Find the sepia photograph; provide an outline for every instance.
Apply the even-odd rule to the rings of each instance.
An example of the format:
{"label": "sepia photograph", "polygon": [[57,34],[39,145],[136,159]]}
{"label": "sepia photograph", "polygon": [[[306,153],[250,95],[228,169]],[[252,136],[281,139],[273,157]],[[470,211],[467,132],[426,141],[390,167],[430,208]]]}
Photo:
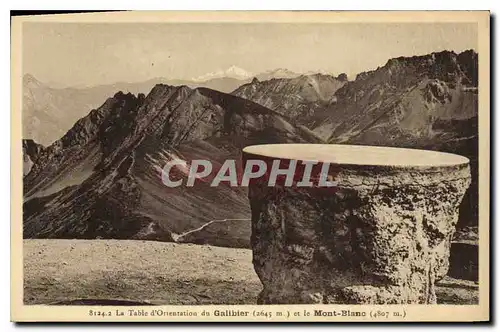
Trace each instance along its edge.
{"label": "sepia photograph", "polygon": [[489,308],[489,116],[489,12],[258,12],[123,12],[12,16],[12,244],[22,255],[12,253],[12,305],[19,320],[93,320],[234,320],[247,321],[366,320],[487,320]]}

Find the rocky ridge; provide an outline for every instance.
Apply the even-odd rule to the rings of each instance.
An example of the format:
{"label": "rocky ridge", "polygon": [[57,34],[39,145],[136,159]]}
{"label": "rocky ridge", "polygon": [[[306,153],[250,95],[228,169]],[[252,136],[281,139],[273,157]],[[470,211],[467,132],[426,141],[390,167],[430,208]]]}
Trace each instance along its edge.
{"label": "rocky ridge", "polygon": [[459,154],[469,158],[471,162],[472,183],[461,206],[459,227],[477,224],[478,134],[478,54],[470,50],[458,54],[448,51],[438,52],[423,56],[402,57],[389,60],[383,67],[357,75],[356,79],[347,83],[335,93],[336,103],[316,112],[313,123],[314,131],[324,139],[331,143],[372,145],[427,149]]}
{"label": "rocky ridge", "polygon": [[31,139],[22,139],[23,157],[23,176],[29,173],[33,165],[36,161],[38,157],[41,153],[43,151],[44,147]]}
{"label": "rocky ridge", "polygon": [[257,78],[233,91],[232,94],[258,103],[266,107],[274,110],[300,124],[309,126],[312,118],[318,109],[323,109],[336,102],[335,92],[347,82],[347,77],[344,73],[337,77],[321,74],[312,74],[310,75],[303,75],[293,78],[279,78],[262,81]]}

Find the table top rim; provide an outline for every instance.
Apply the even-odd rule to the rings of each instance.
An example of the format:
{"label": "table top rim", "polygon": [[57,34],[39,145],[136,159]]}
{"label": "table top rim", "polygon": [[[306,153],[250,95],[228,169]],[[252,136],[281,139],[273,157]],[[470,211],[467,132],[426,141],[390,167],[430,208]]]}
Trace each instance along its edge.
{"label": "table top rim", "polygon": [[[457,166],[471,163],[468,158],[457,154],[430,150],[407,148],[361,145],[337,144],[284,143],[282,144],[267,144],[251,145],[242,149],[243,154],[249,154],[266,158],[306,161],[326,162],[343,165],[375,166],[396,167],[436,167]],[[292,148],[291,152],[287,156],[286,149]],[[310,149],[319,149],[316,154]],[[309,151],[299,153],[300,149]],[[271,153],[272,149],[276,150]]]}

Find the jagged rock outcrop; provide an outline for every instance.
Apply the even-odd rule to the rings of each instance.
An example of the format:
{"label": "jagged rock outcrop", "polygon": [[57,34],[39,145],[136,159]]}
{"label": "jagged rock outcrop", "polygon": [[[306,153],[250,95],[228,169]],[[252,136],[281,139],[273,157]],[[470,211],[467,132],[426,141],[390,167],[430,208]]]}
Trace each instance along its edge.
{"label": "jagged rock outcrop", "polygon": [[[216,188],[201,180],[193,187],[168,188],[161,182],[161,170],[169,160],[180,159],[190,162],[195,159],[211,160],[216,169],[227,159],[240,160],[241,149],[247,145],[274,142],[316,142],[320,141],[309,131],[292,125],[277,113],[253,102],[206,88],[193,89],[183,86],[156,85],[147,96],[117,93],[100,107],[91,111],[89,115],[81,119],[60,139],[42,151],[30,171],[24,178],[24,238],[94,238],[143,239],[173,241],[172,234],[181,234],[214,219],[248,218],[249,212],[245,188],[237,188],[222,184]],[[213,234],[209,243],[223,246],[249,242],[249,227],[232,228],[224,233],[218,232],[223,228],[212,227],[205,231]],[[186,174],[180,173],[180,177],[185,178]]]}
{"label": "jagged rock outcrop", "polygon": [[265,81],[253,80],[251,83],[243,85],[231,93],[234,95],[251,100],[275,111],[300,124],[308,126],[317,109],[322,109],[335,102],[334,93],[346,83],[347,77],[343,74],[336,78],[330,75],[316,74],[312,74],[291,78],[272,79]]}
{"label": "jagged rock outcrop", "polygon": [[445,51],[422,56],[402,57],[389,60],[386,65],[375,70],[358,74],[355,80],[347,83],[335,93],[336,102],[328,107],[316,111],[313,127],[316,133],[331,143],[373,145],[427,149],[464,155],[471,160],[472,183],[462,203],[459,227],[478,224],[478,97],[477,92],[478,54],[471,50],[457,54],[453,52]]}
{"label": "jagged rock outcrop", "polygon": [[[470,171],[467,159],[459,156],[428,151],[379,148],[375,151],[369,147],[331,146],[309,146],[272,146],[250,147],[244,150],[244,159],[259,159],[268,163],[274,159],[300,158],[300,152],[309,159],[336,163],[328,174],[336,181],[335,187],[268,187],[266,177],[252,180],[249,187],[249,196],[252,212],[252,233],[253,265],[264,287],[259,297],[259,304],[335,303],[354,304],[436,304],[435,282],[448,274],[450,247],[458,217],[458,208],[470,183]],[[303,174],[296,171],[299,179]]]}
{"label": "jagged rock outcrop", "polygon": [[[251,144],[281,142],[321,142],[323,137],[331,142],[421,148],[459,153],[471,159],[472,184],[461,206],[460,225],[477,224],[477,56],[473,50],[460,53],[442,52],[416,57],[391,59],[384,67],[359,75],[355,81],[347,82],[347,76],[308,75],[292,78],[264,80],[269,78],[257,74],[257,79],[235,91],[247,92],[265,105],[276,108],[283,116],[264,107],[237,97],[205,89],[159,85],[148,96],[120,93],[109,99],[100,107],[78,121],[68,133],[39,153],[41,160],[27,167],[30,171],[25,178],[25,234],[29,237],[127,237],[170,239],[170,232],[178,234],[197,228],[214,219],[249,218],[245,190],[222,187],[215,190],[207,185],[193,190],[186,188],[166,189],[158,179],[158,169],[170,158],[213,160],[218,165],[228,158],[238,159],[241,147]],[[189,234],[189,242],[212,243],[246,246],[249,236],[249,225],[216,223],[199,232]],[[112,85],[101,91],[98,104],[120,89],[131,90],[130,86]],[[72,105],[80,105],[79,89],[59,89],[68,92],[64,100],[71,100]],[[26,76],[26,84],[32,86],[25,93],[38,89],[41,83]],[[50,105],[39,100],[59,100],[59,97],[33,98],[33,105]],[[295,75],[283,69],[267,74],[286,77]],[[37,119],[24,112],[23,125]],[[75,110],[57,106],[62,113],[78,114]],[[40,128],[55,134],[55,129],[40,122]],[[141,86],[148,91],[154,82],[150,81]],[[91,110],[94,105],[85,108],[77,118]],[[63,114],[46,108],[47,114]],[[87,221],[95,217],[95,225],[88,225]],[[98,212],[108,209],[107,214],[100,216]],[[67,217],[67,226],[61,221]]]}
{"label": "jagged rock outcrop", "polygon": [[23,176],[29,173],[33,165],[36,161],[38,157],[41,153],[43,151],[44,147],[31,139],[22,139],[23,157]]}

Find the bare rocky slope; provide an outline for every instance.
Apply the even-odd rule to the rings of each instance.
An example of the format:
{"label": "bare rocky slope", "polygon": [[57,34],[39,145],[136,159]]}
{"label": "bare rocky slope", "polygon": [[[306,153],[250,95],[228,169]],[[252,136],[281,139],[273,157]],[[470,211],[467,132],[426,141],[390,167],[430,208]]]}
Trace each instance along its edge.
{"label": "bare rocky slope", "polygon": [[284,115],[300,124],[309,126],[312,119],[317,109],[323,109],[335,102],[336,98],[334,94],[340,88],[347,82],[347,77],[344,73],[336,77],[320,74],[314,74],[310,75],[303,75],[293,78],[274,78],[269,80],[261,81],[257,78],[233,91],[231,94],[247,99],[251,100]]}
{"label": "bare rocky slope", "polygon": [[471,161],[472,184],[461,206],[459,228],[477,225],[478,159],[478,54],[471,50],[458,54],[448,51],[437,52],[422,56],[392,58],[383,66],[371,71],[358,74],[355,80],[349,82],[343,74],[336,78],[326,75],[311,75],[288,79],[275,79],[264,81],[255,80],[236,89],[232,94],[252,100],[289,117],[290,121],[305,125],[330,143],[373,145],[428,149],[459,154],[468,157]]}
{"label": "bare rocky slope", "polygon": [[[213,220],[228,219],[249,219],[249,208],[246,189],[223,184],[212,188],[209,182],[197,181],[194,187],[183,186],[175,188],[166,187],[161,180],[161,170],[169,160],[180,159],[190,162],[195,159],[210,159],[216,170],[227,159],[241,160],[240,150],[247,145],[264,143],[319,142],[318,138],[305,129],[293,126],[277,113],[251,101],[205,88],[191,89],[185,86],[156,85],[147,96],[118,93],[80,120],[59,140],[41,151],[31,169],[24,177],[24,238],[84,238],[147,239],[172,242],[178,235],[200,227]],[[191,242],[214,244],[224,246],[249,247],[250,220],[229,228],[215,224],[204,231],[202,239],[189,237]],[[177,177],[185,178],[186,174],[178,171]]]}

